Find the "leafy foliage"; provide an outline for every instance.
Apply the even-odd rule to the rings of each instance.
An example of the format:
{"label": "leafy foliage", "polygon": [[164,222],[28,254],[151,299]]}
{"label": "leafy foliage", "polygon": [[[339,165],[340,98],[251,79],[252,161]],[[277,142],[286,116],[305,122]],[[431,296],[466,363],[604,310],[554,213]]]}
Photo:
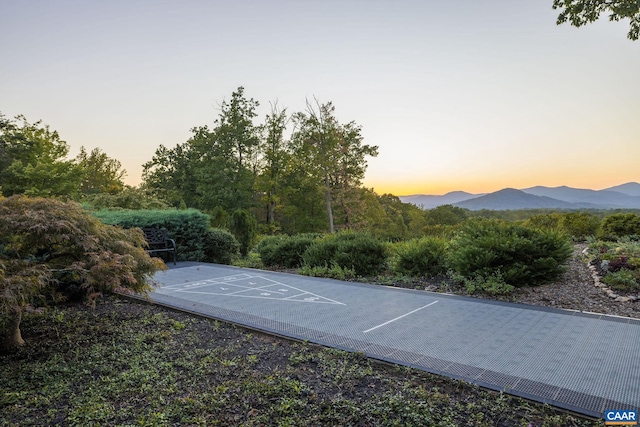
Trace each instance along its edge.
{"label": "leafy foliage", "polygon": [[633,213],[617,213],[605,217],[602,222],[601,227],[603,236],[614,239],[625,236],[640,236],[640,215]]}
{"label": "leafy foliage", "polygon": [[328,236],[313,243],[303,255],[304,267],[327,267],[336,266],[352,270],[359,276],[375,275],[385,267],[388,256],[387,249],[384,243],[377,238],[367,233],[342,232],[332,236]]}
{"label": "leafy foliage", "polygon": [[142,228],[146,227],[163,229],[167,230],[168,236],[176,241],[178,249],[178,260],[185,261],[207,261],[206,246],[209,229],[209,216],[195,209],[186,210],[123,210],[119,211],[103,210],[95,212],[94,215],[107,224],[117,225],[126,228]]}
{"label": "leafy foliage", "polygon": [[294,114],[293,119],[297,129],[292,138],[294,158],[305,159],[307,172],[324,191],[330,233],[335,232],[334,211],[334,205],[337,201],[343,211],[342,220],[345,228],[349,228],[353,219],[350,213],[356,207],[351,203],[355,200],[347,195],[351,189],[360,185],[367,166],[365,156],[378,156],[378,146],[364,145],[360,127],[354,122],[340,124],[335,116],[335,108],[332,103],[321,104],[317,102],[317,108],[308,102],[307,111]]}
{"label": "leafy foliage", "polygon": [[205,236],[204,250],[206,259],[209,262],[224,264],[231,264],[235,257],[235,256],[239,254],[240,244],[232,233],[226,230],[220,229],[209,229]]}
{"label": "leafy foliage", "polygon": [[123,179],[127,172],[121,169],[121,163],[117,160],[109,157],[97,147],[88,154],[85,148],[81,146],[80,151],[76,158],[76,161],[82,172],[82,179],[80,185],[80,189],[83,194],[94,194],[99,193],[116,194],[120,192],[124,189],[124,184]]}
{"label": "leafy foliage", "polygon": [[425,237],[420,239],[415,239],[401,243],[396,246],[397,261],[395,265],[395,270],[402,274],[417,276],[434,276],[442,273],[446,271],[445,260],[445,253],[447,242],[445,239],[433,237]]}
{"label": "leafy foliage", "polygon": [[600,225],[600,219],[596,216],[592,214],[584,212],[569,212],[563,214],[560,223],[560,225],[565,232],[571,236],[574,240],[583,241],[590,236],[595,236],[598,232]]}
{"label": "leafy foliage", "polygon": [[258,244],[256,248],[264,265],[271,267],[298,268],[303,265],[303,255],[308,248],[318,239],[319,235],[309,234],[302,234],[294,236],[270,236],[266,237]]}
{"label": "leafy foliage", "polygon": [[60,139],[59,134],[40,122],[29,123],[24,116],[17,116],[15,120],[6,120],[0,113],[0,181],[4,195],[24,194],[36,196],[72,196],[79,193],[81,175],[81,169],[73,161],[65,159],[69,151],[68,143]]}
{"label": "leafy foliage", "polygon": [[153,193],[147,189],[125,186],[123,190],[115,194],[105,193],[100,193],[87,195],[82,198],[82,203],[96,210],[107,209],[121,209],[144,210],[163,210],[172,208],[164,200],[160,199]]}
{"label": "leafy foliage", "polygon": [[467,278],[481,277],[486,279],[499,273],[505,283],[514,286],[537,285],[551,281],[564,271],[563,265],[569,258],[572,252],[571,246],[566,236],[555,231],[540,230],[492,220],[476,220],[465,224],[458,235],[452,240],[448,264],[458,273]]}
{"label": "leafy foliage", "polygon": [[239,209],[234,211],[229,220],[229,226],[230,230],[236,237],[240,244],[240,252],[245,257],[253,244],[257,231],[257,221],[249,211],[243,209]]}
{"label": "leafy foliage", "polygon": [[609,21],[619,21],[623,19],[630,19],[630,27],[627,37],[631,40],[638,40],[640,33],[640,3],[635,0],[553,0],[553,9],[560,9],[561,11],[557,19],[557,25],[562,24],[568,21],[575,27],[579,27],[597,21],[602,13],[609,13]]}
{"label": "leafy foliage", "polygon": [[626,268],[622,268],[607,274],[602,279],[603,283],[607,284],[611,289],[619,291],[635,291],[640,289],[640,274],[638,274],[637,270],[630,270]]}
{"label": "leafy foliage", "polygon": [[164,266],[161,262],[150,258],[143,249],[145,242],[141,230],[127,230],[103,224],[76,203],[66,203],[52,199],[13,196],[0,201],[0,274],[2,290],[0,294],[0,314],[19,316],[26,303],[33,302],[38,295],[44,294],[55,300],[83,298],[91,304],[101,292],[124,288],[143,293],[149,290],[149,280],[152,274]]}

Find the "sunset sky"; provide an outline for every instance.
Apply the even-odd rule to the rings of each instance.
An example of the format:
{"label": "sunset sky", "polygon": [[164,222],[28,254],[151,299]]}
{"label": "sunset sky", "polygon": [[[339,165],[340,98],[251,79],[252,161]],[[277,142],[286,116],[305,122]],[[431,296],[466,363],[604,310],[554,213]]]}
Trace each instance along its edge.
{"label": "sunset sky", "polygon": [[364,184],[381,194],[442,194],[456,189],[476,193],[541,185],[599,189],[640,179],[640,43],[627,40],[628,22],[601,20],[585,27],[557,26],[551,0],[522,1],[504,0],[415,1],[397,0],[251,1],[51,0],[0,0],[0,112],[9,117],[23,113],[31,123],[40,119],[60,133],[75,157],[80,147],[99,148],[123,163],[129,185],[139,184],[143,163],[151,159],[160,143],[170,148],[189,139],[191,127],[214,124],[219,104],[241,85],[246,95],[260,101],[260,121],[274,100],[291,112],[304,110],[306,98],[334,103],[339,121],[361,124],[365,143],[379,146],[379,157],[370,160]]}

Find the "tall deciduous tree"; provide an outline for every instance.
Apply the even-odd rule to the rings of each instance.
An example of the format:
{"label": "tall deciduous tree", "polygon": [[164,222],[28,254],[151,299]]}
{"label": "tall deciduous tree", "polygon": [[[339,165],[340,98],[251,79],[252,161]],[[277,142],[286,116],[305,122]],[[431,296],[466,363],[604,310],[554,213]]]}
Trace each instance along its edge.
{"label": "tall deciduous tree", "polygon": [[280,191],[282,186],[285,169],[291,157],[285,140],[284,135],[288,120],[286,109],[279,110],[277,105],[272,105],[271,111],[266,118],[264,128],[264,137],[260,148],[261,171],[256,182],[256,189],[261,194],[266,205],[266,221],[269,226],[275,227],[276,217],[276,206],[281,197]]}
{"label": "tall deciduous tree", "polygon": [[638,40],[640,33],[640,1],[636,0],[553,0],[553,9],[559,9],[560,13],[557,19],[557,24],[562,24],[568,21],[574,26],[579,27],[597,21],[602,13],[609,13],[609,21],[618,21],[629,18],[630,22],[630,27],[627,37],[632,40]]}
{"label": "tall deciduous tree", "polygon": [[[210,185],[214,188],[225,189],[230,198],[223,208],[230,210],[235,207],[245,209],[255,205],[254,188],[254,183],[257,173],[257,163],[260,138],[260,128],[253,123],[259,103],[252,98],[247,99],[244,94],[244,88],[240,87],[232,94],[231,101],[221,103],[221,110],[214,129],[210,146],[205,148],[201,172],[205,186]],[[215,196],[211,191],[202,191],[204,197]],[[222,166],[224,174],[216,173]]]}
{"label": "tall deciduous tree", "polygon": [[[349,194],[350,190],[360,185],[367,167],[366,156],[377,156],[377,146],[363,145],[361,128],[352,121],[344,125],[339,123],[335,116],[335,108],[332,103],[321,104],[316,101],[316,106],[307,101],[307,111],[294,114],[294,120],[296,127],[293,137],[294,156],[306,159],[308,173],[316,179],[318,183],[323,186],[330,233],[335,232],[335,228],[333,198],[339,194],[342,198],[342,207],[346,208],[346,201],[355,201]],[[344,218],[348,226],[349,217],[347,213]]]}
{"label": "tall deciduous tree", "polygon": [[4,195],[23,194],[39,196],[64,196],[74,195],[78,193],[82,176],[80,169],[75,162],[66,159],[69,149],[67,143],[59,138],[59,134],[40,122],[29,123],[24,116],[18,116],[13,121],[5,119],[0,119],[0,175],[0,186]]}
{"label": "tall deciduous tree", "polygon": [[170,149],[162,145],[157,149],[151,161],[147,162],[143,165],[143,187],[155,193],[162,199],[167,201],[175,207],[183,205],[191,207],[200,207],[200,196],[198,192],[197,169],[202,156],[196,148],[196,142],[203,138],[207,139],[210,133],[208,127],[192,128],[192,137],[186,142]]}
{"label": "tall deciduous tree", "polygon": [[111,158],[99,148],[93,149],[89,154],[84,147],[80,147],[80,153],[76,156],[76,161],[81,170],[82,176],[82,180],[80,184],[80,189],[83,194],[93,194],[102,193],[115,194],[122,191],[124,187],[123,179],[127,172],[122,169],[121,161]]}

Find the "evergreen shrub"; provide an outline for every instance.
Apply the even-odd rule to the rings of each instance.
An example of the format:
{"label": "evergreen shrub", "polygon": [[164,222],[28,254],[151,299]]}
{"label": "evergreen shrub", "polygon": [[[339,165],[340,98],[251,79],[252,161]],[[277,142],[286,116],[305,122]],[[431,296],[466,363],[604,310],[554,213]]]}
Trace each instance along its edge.
{"label": "evergreen shrub", "polygon": [[622,291],[635,291],[640,289],[640,275],[635,271],[623,268],[614,272],[608,273],[603,277],[602,281],[613,290]]}
{"label": "evergreen shrub", "polygon": [[338,266],[343,269],[353,270],[357,276],[366,276],[378,274],[385,266],[388,256],[387,247],[381,240],[367,233],[342,232],[313,242],[305,252],[303,256],[303,262],[306,267],[325,267]]}
{"label": "evergreen shrub", "polygon": [[426,237],[419,239],[414,239],[407,242],[403,242],[396,245],[397,260],[395,265],[395,269],[397,273],[413,276],[435,276],[445,272],[445,253],[447,241],[443,238],[431,237]]}
{"label": "evergreen shrub", "polygon": [[596,216],[592,214],[584,212],[569,212],[562,215],[562,218],[560,224],[564,231],[572,237],[576,241],[584,241],[587,237],[596,235],[600,226],[600,219]]}
{"label": "evergreen shrub", "polygon": [[303,255],[308,248],[318,239],[318,235],[310,234],[301,234],[294,236],[269,236],[265,238],[258,244],[256,248],[265,266],[289,268],[298,268],[302,266],[303,262]]}
{"label": "evergreen shrub", "polygon": [[253,215],[248,211],[244,209],[237,209],[232,214],[229,220],[229,226],[230,230],[236,237],[240,244],[240,251],[242,256],[246,256],[254,242],[256,235],[257,225],[257,221]]}
{"label": "evergreen shrub", "polygon": [[207,262],[222,264],[231,264],[235,257],[239,254],[240,244],[232,233],[226,230],[214,228],[208,230],[205,236],[204,250]]}
{"label": "evergreen shrub", "polygon": [[126,228],[142,228],[147,227],[163,229],[167,230],[168,236],[176,241],[178,250],[178,260],[185,261],[208,261],[206,253],[207,241],[211,242],[208,236],[209,230],[209,216],[195,209],[185,210],[124,210],[118,211],[102,210],[94,213],[103,223],[120,226]]}
{"label": "evergreen shrub", "polygon": [[552,281],[564,271],[564,265],[572,253],[572,245],[565,234],[556,231],[531,228],[520,225],[493,220],[477,220],[468,222],[451,242],[448,259],[448,264],[454,271],[467,278],[487,278],[494,277],[498,271],[503,282],[516,287],[531,285],[538,285]]}
{"label": "evergreen shrub", "polygon": [[601,225],[601,229],[603,237],[615,240],[617,238],[627,236],[640,236],[640,215],[633,213],[616,213],[608,216],[604,218]]}

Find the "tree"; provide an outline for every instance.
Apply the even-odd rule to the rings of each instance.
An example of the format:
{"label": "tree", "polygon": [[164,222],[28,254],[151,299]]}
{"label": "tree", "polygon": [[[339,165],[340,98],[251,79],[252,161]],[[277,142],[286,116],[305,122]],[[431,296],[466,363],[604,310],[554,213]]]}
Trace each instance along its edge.
{"label": "tree", "polygon": [[640,33],[640,2],[637,0],[553,0],[553,9],[560,9],[560,13],[557,19],[557,24],[559,25],[569,21],[573,26],[578,27],[594,22],[599,19],[601,14],[609,12],[609,21],[619,21],[626,18],[630,19],[630,29],[627,36],[630,40],[638,40]]}
{"label": "tree", "polygon": [[256,183],[256,188],[259,193],[263,194],[266,204],[266,223],[272,227],[275,227],[276,217],[276,206],[280,197],[283,175],[287,164],[290,160],[290,154],[284,138],[284,132],[288,121],[286,110],[279,110],[276,105],[272,105],[271,113],[267,115],[264,126],[265,136],[261,144],[261,172],[258,177]]}
{"label": "tree", "polygon": [[[342,201],[344,209],[346,201],[353,201],[347,194],[351,188],[359,186],[367,167],[365,156],[377,156],[377,146],[363,145],[362,141],[361,128],[352,121],[344,125],[340,124],[335,117],[335,108],[330,102],[322,105],[316,101],[315,107],[307,101],[307,111],[296,113],[293,118],[296,128],[292,139],[294,144],[294,157],[305,159],[308,173],[317,180],[318,184],[323,186],[330,233],[335,233],[335,228],[333,208],[333,198],[336,194],[341,192],[345,197]],[[344,218],[348,225],[348,215]]]}
{"label": "tree", "polygon": [[85,148],[81,146],[80,151],[76,158],[76,161],[82,172],[82,179],[80,185],[80,189],[83,194],[93,194],[102,193],[115,194],[121,192],[124,188],[124,184],[123,179],[127,172],[122,170],[120,161],[109,157],[98,148],[93,149],[89,155]]}
{"label": "tree", "polygon": [[160,144],[151,161],[143,164],[143,188],[157,194],[158,198],[165,200],[175,207],[179,207],[184,204],[189,207],[200,207],[201,196],[198,191],[197,169],[202,156],[196,146],[201,139],[208,139],[210,133],[206,126],[191,129],[193,134],[185,144],[179,144],[171,150]]}
{"label": "tree", "polygon": [[[260,138],[260,128],[252,123],[257,115],[255,111],[260,104],[252,98],[248,99],[244,96],[244,87],[239,87],[232,95],[230,102],[222,102],[220,113],[210,139],[205,146],[201,147],[203,155],[200,165],[199,176],[201,185],[200,190],[203,196],[204,208],[211,208],[220,206],[229,211],[237,208],[244,209],[251,207],[255,204],[254,182],[257,174],[257,163]],[[224,195],[221,201],[220,195]]]}
{"label": "tree", "polygon": [[42,196],[67,196],[77,194],[80,186],[81,174],[79,167],[72,161],[65,159],[69,152],[69,148],[66,142],[60,139],[59,134],[40,122],[29,123],[24,116],[18,116],[12,121],[0,117],[0,175],[0,184],[4,195],[23,194]]}
{"label": "tree", "polygon": [[54,300],[82,298],[91,305],[101,293],[121,289],[144,293],[151,289],[149,284],[152,274],[165,267],[161,260],[149,257],[142,247],[146,244],[141,230],[116,228],[102,223],[76,203],[67,203],[54,199],[20,196],[14,196],[0,200],[0,315],[8,326],[4,333],[3,348],[12,348],[24,344],[20,331],[21,314],[28,304],[34,303],[40,294]]}
{"label": "tree", "polygon": [[256,235],[256,229],[257,223],[255,218],[249,211],[242,209],[237,209],[232,214],[229,221],[229,226],[231,233],[233,233],[240,244],[240,252],[242,256],[246,256],[251,247]]}

